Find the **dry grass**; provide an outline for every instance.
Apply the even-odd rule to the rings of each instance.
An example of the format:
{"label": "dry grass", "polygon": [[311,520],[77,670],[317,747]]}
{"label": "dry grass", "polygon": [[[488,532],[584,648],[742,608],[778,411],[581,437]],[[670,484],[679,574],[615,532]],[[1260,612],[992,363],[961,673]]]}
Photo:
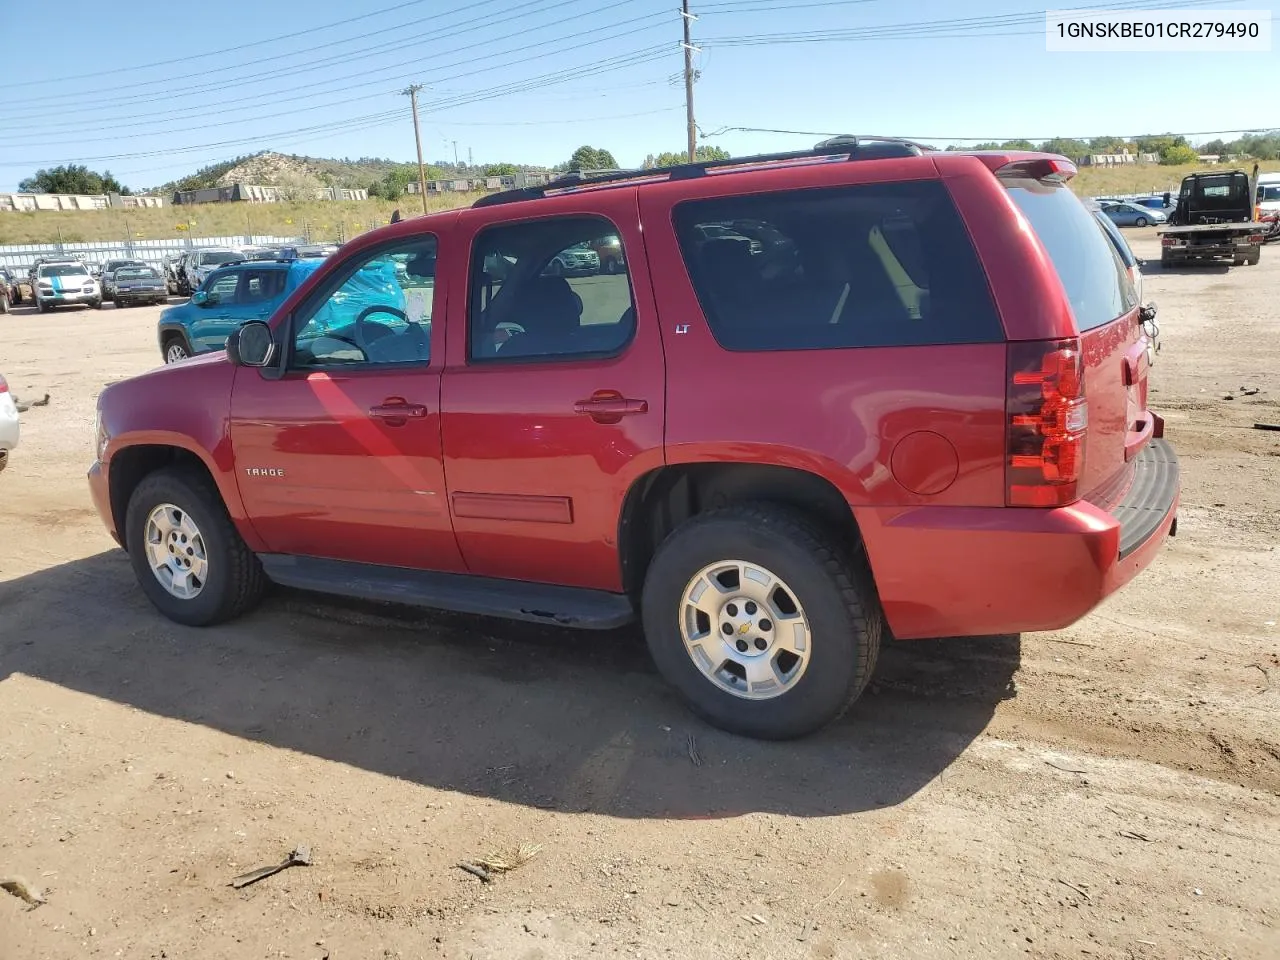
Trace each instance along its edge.
{"label": "dry grass", "polygon": [[[1080,196],[1103,196],[1109,194],[1138,194],[1143,193],[1158,194],[1167,191],[1176,193],[1182,179],[1190,173],[1237,169],[1251,171],[1253,161],[1242,161],[1237,164],[1210,167],[1197,164],[1176,166],[1164,166],[1147,164],[1124,167],[1083,167],[1071,182],[1073,188]],[[1280,161],[1261,161],[1259,165],[1260,172],[1280,171]]]}
{"label": "dry grass", "polygon": [[[0,244],[11,244],[118,240],[130,235],[135,239],[163,239],[187,236],[197,237],[255,235],[292,236],[310,232],[313,241],[346,239],[388,222],[394,209],[399,208],[405,217],[422,213],[421,199],[414,194],[396,201],[318,202],[258,204],[238,203],[206,204],[150,209],[0,213]],[[449,193],[427,197],[428,211],[434,212],[471,204],[479,193]],[[186,231],[178,227],[194,221]]]}

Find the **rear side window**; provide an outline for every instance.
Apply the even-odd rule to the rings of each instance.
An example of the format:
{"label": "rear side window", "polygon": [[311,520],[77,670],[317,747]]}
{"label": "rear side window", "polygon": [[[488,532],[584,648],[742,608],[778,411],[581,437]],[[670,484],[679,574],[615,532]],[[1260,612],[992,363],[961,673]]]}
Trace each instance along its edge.
{"label": "rear side window", "polygon": [[1006,179],[1004,183],[1014,201],[1027,218],[1050,257],[1066,292],[1079,330],[1083,332],[1110,323],[1136,306],[1136,294],[1119,255],[1102,227],[1076,197],[1064,186],[1048,186],[1032,180]]}
{"label": "rear side window", "polygon": [[820,349],[1003,341],[1004,335],[983,270],[949,194],[939,181],[919,181],[761,194],[683,202],[674,209],[675,225],[684,260],[714,337],[725,349],[745,351]]}

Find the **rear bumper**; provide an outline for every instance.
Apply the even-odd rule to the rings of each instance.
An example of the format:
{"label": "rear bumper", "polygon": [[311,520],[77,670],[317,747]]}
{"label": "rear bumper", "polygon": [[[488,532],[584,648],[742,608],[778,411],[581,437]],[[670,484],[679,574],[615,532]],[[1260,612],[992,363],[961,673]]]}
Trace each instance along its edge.
{"label": "rear bumper", "polygon": [[1162,246],[1161,253],[1163,258],[1176,259],[1184,259],[1198,257],[1233,257],[1250,253],[1257,249],[1258,243],[1250,242],[1246,236],[1211,242],[1181,244],[1174,246]]}
{"label": "rear bumper", "polygon": [[1109,509],[1083,500],[1057,509],[933,507],[857,510],[882,605],[894,636],[901,639],[1002,634],[1061,629],[1079,620],[1149,565],[1175,527],[1180,488],[1177,458],[1168,442],[1156,438],[1135,459],[1134,479],[1122,500]]}

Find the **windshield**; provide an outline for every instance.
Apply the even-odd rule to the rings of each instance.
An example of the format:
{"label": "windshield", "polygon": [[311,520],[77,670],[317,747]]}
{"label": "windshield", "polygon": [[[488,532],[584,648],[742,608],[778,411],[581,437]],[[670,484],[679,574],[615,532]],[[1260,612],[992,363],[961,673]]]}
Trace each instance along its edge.
{"label": "windshield", "polygon": [[199,265],[224,264],[244,259],[243,255],[232,251],[211,251],[199,253]]}
{"label": "windshield", "polygon": [[64,265],[57,265],[45,266],[40,268],[39,275],[45,277],[56,277],[87,276],[88,272],[84,266],[72,264],[66,264]]}
{"label": "windshield", "polygon": [[130,267],[119,268],[116,272],[117,279],[123,280],[128,279],[151,278],[159,279],[159,275],[154,269],[147,267],[130,266]]}

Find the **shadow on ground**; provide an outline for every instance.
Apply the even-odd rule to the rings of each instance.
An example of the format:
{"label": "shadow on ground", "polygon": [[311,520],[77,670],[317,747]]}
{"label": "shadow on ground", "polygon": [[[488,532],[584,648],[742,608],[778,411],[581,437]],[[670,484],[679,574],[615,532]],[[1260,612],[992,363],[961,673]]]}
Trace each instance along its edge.
{"label": "shadow on ground", "polygon": [[[900,803],[937,777],[984,730],[998,702],[1011,696],[1021,648],[1018,637],[900,643],[885,651],[872,688],[841,723],[799,743],[761,743],[722,734],[691,717],[652,669],[637,630],[601,634],[342,602],[278,590],[252,615],[229,625],[197,631],[164,620],[142,597],[123,551],[111,551],[0,584],[0,680],[17,672],[143,710],[430,786],[536,807],[634,818],[731,816],[760,810],[802,816],[842,814]],[[689,736],[694,736],[701,766],[690,760]]]}

